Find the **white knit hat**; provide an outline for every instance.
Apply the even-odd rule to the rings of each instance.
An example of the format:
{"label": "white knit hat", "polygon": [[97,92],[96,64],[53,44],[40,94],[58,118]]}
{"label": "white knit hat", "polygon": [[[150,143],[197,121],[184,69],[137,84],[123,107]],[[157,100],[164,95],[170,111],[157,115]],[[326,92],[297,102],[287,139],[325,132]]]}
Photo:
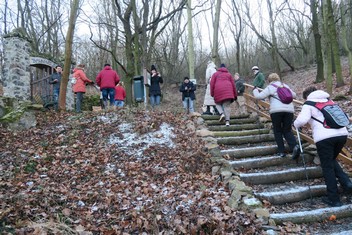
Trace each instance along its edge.
{"label": "white knit hat", "polygon": [[252,70],[259,70],[259,67],[258,66],[254,66],[253,65]]}

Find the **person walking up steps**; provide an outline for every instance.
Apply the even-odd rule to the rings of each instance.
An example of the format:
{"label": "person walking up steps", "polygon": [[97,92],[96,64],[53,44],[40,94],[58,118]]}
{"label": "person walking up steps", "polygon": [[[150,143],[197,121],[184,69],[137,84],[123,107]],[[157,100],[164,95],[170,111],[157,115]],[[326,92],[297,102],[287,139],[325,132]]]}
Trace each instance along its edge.
{"label": "person walking up steps", "polygon": [[211,79],[210,87],[211,95],[214,99],[217,108],[220,114],[220,118],[219,121],[221,122],[225,121],[225,125],[228,126],[230,125],[231,103],[237,100],[237,92],[233,77],[229,72],[225,65],[226,64],[221,64],[219,69],[213,75]]}
{"label": "person walking up steps", "polygon": [[[333,207],[338,207],[342,205],[338,191],[337,182],[339,182],[345,192],[352,193],[352,183],[348,175],[343,170],[336,159],[347,140],[348,132],[346,127],[338,128],[326,128],[318,120],[324,121],[323,113],[315,107],[307,104],[304,104],[301,111],[294,122],[295,128],[300,128],[308,123],[311,126],[313,139],[316,145],[321,164],[323,175],[327,189],[327,198],[322,198],[323,202]],[[330,96],[329,94],[313,86],[306,88],[303,92],[303,99],[307,101],[319,102],[320,103],[327,102]]]}
{"label": "person walking up steps", "polygon": [[280,78],[278,74],[273,73],[268,76],[268,80],[270,84],[263,90],[261,92],[256,88],[253,89],[253,94],[256,99],[264,99],[269,97],[270,105],[270,110],[269,110],[274,132],[274,136],[278,147],[278,155],[281,157],[286,157],[283,137],[289,145],[290,152],[292,152],[292,158],[294,159],[298,158],[299,153],[300,155],[299,147],[295,138],[292,132],[292,125],[294,114],[294,106],[292,102],[288,104],[282,103],[278,97],[277,92],[277,86],[283,85],[290,89],[293,98],[296,98],[296,93],[291,90],[286,84],[282,83]]}
{"label": "person walking up steps", "polygon": [[202,115],[212,115],[211,108],[212,107],[213,107],[214,113],[217,115],[219,115],[219,113],[216,107],[216,105],[213,97],[211,96],[210,91],[210,83],[212,76],[216,71],[216,67],[213,61],[208,61],[205,78],[206,84],[206,91],[204,99],[204,106],[206,107],[206,111],[202,113],[204,114]]}

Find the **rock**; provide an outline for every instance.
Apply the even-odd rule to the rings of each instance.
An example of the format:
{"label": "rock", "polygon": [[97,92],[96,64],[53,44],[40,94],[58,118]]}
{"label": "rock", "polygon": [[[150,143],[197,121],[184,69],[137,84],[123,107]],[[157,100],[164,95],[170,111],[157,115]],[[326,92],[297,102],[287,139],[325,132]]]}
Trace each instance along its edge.
{"label": "rock", "polygon": [[196,135],[201,137],[214,136],[213,132],[206,129],[200,129],[202,130],[197,130],[196,133]]}
{"label": "rock", "polygon": [[244,205],[245,205],[249,208],[257,208],[262,206],[262,205],[261,201],[256,198],[244,198],[243,201]]}
{"label": "rock", "polygon": [[221,167],[219,166],[215,166],[213,167],[212,168],[212,175],[217,175],[218,174]]}
{"label": "rock", "polygon": [[266,218],[266,220],[268,220],[270,216],[270,214],[268,210],[264,208],[257,208],[252,211],[256,214],[257,219],[258,218]]}
{"label": "rock", "polygon": [[233,209],[237,209],[239,204],[237,199],[231,197],[231,199],[230,197],[227,203],[229,207]]}

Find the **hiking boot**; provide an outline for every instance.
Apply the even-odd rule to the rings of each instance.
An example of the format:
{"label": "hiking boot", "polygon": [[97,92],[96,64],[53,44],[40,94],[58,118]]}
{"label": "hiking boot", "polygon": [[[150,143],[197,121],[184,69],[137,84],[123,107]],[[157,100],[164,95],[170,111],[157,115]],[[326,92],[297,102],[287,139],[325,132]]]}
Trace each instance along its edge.
{"label": "hiking boot", "polygon": [[341,207],[343,205],[339,200],[337,201],[333,201],[326,197],[323,197],[322,200],[324,203],[332,207]]}
{"label": "hiking boot", "polygon": [[278,153],[278,156],[281,157],[286,157],[286,154],[284,153]]}
{"label": "hiking boot", "polygon": [[225,120],[225,115],[223,114],[222,113],[219,119],[219,122],[224,122]]}
{"label": "hiking boot", "polygon": [[220,115],[220,114],[216,107],[214,105],[213,108],[215,115]]}
{"label": "hiking boot", "polygon": [[343,189],[345,193],[352,193],[352,182],[350,182],[345,185],[343,185]]}
{"label": "hiking boot", "polygon": [[227,120],[225,125],[227,126],[230,126],[230,122],[228,121]]}
{"label": "hiking boot", "polygon": [[292,160],[295,160],[299,158],[301,151],[300,152],[300,147],[301,146],[297,145],[293,148],[292,156]]}
{"label": "hiking boot", "polygon": [[206,106],[206,111],[201,114],[204,115],[212,115],[212,113],[210,111],[210,106]]}

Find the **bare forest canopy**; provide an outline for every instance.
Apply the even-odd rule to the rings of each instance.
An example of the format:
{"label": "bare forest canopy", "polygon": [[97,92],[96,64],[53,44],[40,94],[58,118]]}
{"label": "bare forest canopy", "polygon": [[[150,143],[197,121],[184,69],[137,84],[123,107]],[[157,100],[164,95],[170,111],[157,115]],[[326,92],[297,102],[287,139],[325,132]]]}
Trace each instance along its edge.
{"label": "bare forest canopy", "polygon": [[[347,56],[351,58],[349,66],[351,71],[352,63],[351,49],[352,23],[352,0],[335,1],[331,0],[217,0],[206,1],[202,0],[158,0],[142,1],[102,0],[98,1],[76,0],[25,0],[19,1],[5,0],[0,3],[0,33],[3,37],[18,28],[23,28],[32,44],[33,53],[46,55],[57,63],[64,65],[68,55],[72,55],[71,66],[80,63],[86,64],[88,78],[94,79],[105,63],[111,63],[125,82],[127,89],[131,89],[133,76],[140,75],[145,67],[149,69],[153,63],[162,75],[166,84],[177,83],[193,72],[198,84],[205,84],[204,76],[207,62],[212,59],[216,64],[225,63],[232,73],[239,72],[244,78],[252,78],[251,67],[257,64],[266,75],[272,72],[282,73],[286,71],[292,71],[305,66],[317,66],[316,82],[326,81],[327,90],[331,93],[333,88],[332,77],[336,76],[336,87],[345,85],[345,79],[342,75],[340,57]],[[192,21],[187,19],[187,7],[191,10]],[[3,52],[1,43],[1,63],[3,63]],[[73,40],[69,40],[71,36],[70,29],[73,34]],[[187,26],[192,23],[191,32]],[[191,57],[189,50],[195,53]],[[187,47],[193,42],[193,47]]]}

